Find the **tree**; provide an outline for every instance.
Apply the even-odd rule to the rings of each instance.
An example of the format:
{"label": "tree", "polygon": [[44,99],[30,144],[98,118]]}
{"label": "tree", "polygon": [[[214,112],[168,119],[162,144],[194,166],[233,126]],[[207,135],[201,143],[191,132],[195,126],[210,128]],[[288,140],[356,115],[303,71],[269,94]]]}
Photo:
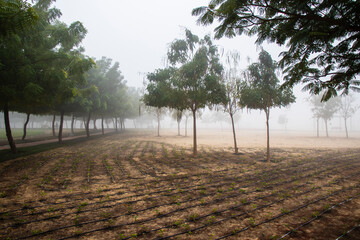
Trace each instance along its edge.
{"label": "tree", "polygon": [[251,64],[248,68],[248,72],[246,74],[246,80],[241,84],[240,91],[241,98],[239,104],[250,109],[256,109],[263,110],[266,116],[267,138],[267,162],[270,162],[269,126],[270,109],[276,107],[281,107],[289,105],[291,103],[295,102],[295,99],[290,88],[286,88],[284,89],[280,88],[279,81],[275,73],[276,68],[276,64],[271,57],[266,51],[262,50],[259,55],[259,62]]}
{"label": "tree", "polygon": [[235,154],[238,154],[238,149],[237,145],[235,127],[234,120],[234,116],[239,109],[240,109],[240,105],[238,104],[238,100],[241,96],[239,94],[239,87],[240,83],[238,73],[239,75],[238,68],[238,63],[240,59],[240,54],[235,51],[228,53],[226,57],[226,63],[227,69],[224,76],[226,93],[227,100],[223,106],[224,111],[228,113],[230,117],[232,126]]}
{"label": "tree", "polygon": [[30,4],[25,1],[19,0],[2,0],[0,3],[0,36],[2,37],[7,36],[21,32],[30,28],[36,24],[38,19],[38,15],[34,9],[32,8]]}
{"label": "tree", "polygon": [[183,115],[183,111],[177,110],[175,110],[172,114],[172,118],[176,120],[178,125],[178,136],[181,136],[180,131],[180,125]]}
{"label": "tree", "polygon": [[147,74],[147,79],[150,81],[146,87],[146,92],[143,97],[143,102],[148,106],[155,108],[155,114],[157,118],[158,122],[158,136],[160,136],[160,120],[161,116],[164,111],[162,109],[170,106],[171,104],[172,93],[170,85],[170,80],[173,76],[175,69],[173,68],[168,68],[164,69],[157,69],[155,72]]}
{"label": "tree", "polygon": [[193,10],[192,14],[198,16],[198,22],[204,25],[212,24],[216,19],[220,23],[215,29],[217,39],[224,36],[231,37],[244,34],[257,35],[257,43],[260,44],[265,41],[275,42],[280,45],[287,44],[288,50],[281,53],[282,58],[279,64],[284,70],[285,76],[285,86],[292,86],[297,83],[306,83],[306,89],[312,93],[317,94],[323,91],[324,93],[322,100],[328,100],[331,96],[336,96],[338,91],[348,92],[350,88],[359,90],[360,83],[357,78],[360,72],[360,59],[359,55],[360,47],[360,20],[359,15],[360,1],[346,0],[341,1],[333,0],[316,1],[310,0],[301,1],[293,0],[281,0],[277,1],[259,0],[211,0],[208,6],[200,7]]}
{"label": "tree", "polygon": [[340,101],[339,108],[339,112],[342,117],[343,117],[344,121],[345,130],[346,134],[346,138],[348,138],[348,134],[347,121],[359,108],[359,106],[354,106],[355,99],[354,96],[349,94],[348,96],[342,96]]}
{"label": "tree", "polygon": [[313,95],[312,95],[309,101],[312,105],[312,110],[314,118],[316,118],[317,122],[317,137],[319,137],[319,120],[323,118],[325,126],[326,133],[326,137],[329,137],[328,130],[328,122],[333,118],[334,114],[338,111],[339,107],[339,98],[333,98],[329,100],[326,102],[322,102],[321,100],[321,96]]}
{"label": "tree", "polygon": [[[44,100],[39,97],[44,94],[44,89],[39,82],[37,75],[40,70],[37,66],[38,61],[34,61],[33,55],[27,53],[27,45],[30,34],[38,29],[43,18],[39,18],[39,14],[42,10],[37,7],[41,0],[33,7],[22,1],[15,1],[0,1],[0,19],[1,25],[0,29],[1,33],[0,40],[0,78],[3,80],[0,88],[0,108],[3,109],[5,124],[7,138],[12,152],[16,153],[17,149],[12,137],[9,118],[8,114],[9,110],[25,109],[25,105],[28,106],[32,104],[36,105],[36,101]],[[38,55],[42,56],[45,50],[39,47]],[[30,31],[24,31],[31,27],[35,27]],[[42,40],[44,35],[41,35],[37,38]],[[52,16],[57,16],[55,12]],[[51,21],[51,19],[46,20]]]}
{"label": "tree", "polygon": [[[187,28],[185,31],[185,39],[177,39],[172,42],[168,51],[168,58],[169,62],[177,70],[171,79],[170,89],[173,90],[176,101],[182,108],[191,110],[193,117],[193,155],[196,156],[197,152],[196,112],[200,109],[205,108],[205,106],[210,106],[220,104],[225,102],[226,100],[225,88],[221,80],[222,78],[223,68],[220,63],[217,48],[212,42],[211,38],[208,34],[202,39],[192,33]],[[176,104],[171,107],[176,109]]]}

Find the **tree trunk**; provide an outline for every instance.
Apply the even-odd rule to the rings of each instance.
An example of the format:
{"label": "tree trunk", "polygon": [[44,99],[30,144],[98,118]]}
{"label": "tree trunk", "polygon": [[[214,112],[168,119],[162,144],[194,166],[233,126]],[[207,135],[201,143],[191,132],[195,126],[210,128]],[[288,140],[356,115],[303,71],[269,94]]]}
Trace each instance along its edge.
{"label": "tree trunk", "polygon": [[177,121],[178,125],[178,136],[181,136],[180,131],[180,121],[179,120]]}
{"label": "tree trunk", "polygon": [[59,132],[58,137],[58,141],[61,145],[62,143],[62,134],[63,130],[64,114],[64,110],[61,111],[60,121]]}
{"label": "tree trunk", "polygon": [[235,154],[238,154],[238,151],[236,137],[235,128],[234,124],[233,115],[234,114],[230,113],[231,120],[233,133],[234,144]]}
{"label": "tree trunk", "polygon": [[53,118],[52,125],[52,129],[53,137],[57,136],[56,135],[55,130],[55,124],[56,116],[54,113]]}
{"label": "tree trunk", "polygon": [[327,119],[324,119],[326,132],[326,137],[329,137],[328,132],[328,130]]}
{"label": "tree trunk", "polygon": [[118,130],[118,124],[117,117],[115,117],[115,127],[116,133]]}
{"label": "tree trunk", "polygon": [[75,118],[74,114],[72,114],[71,127],[71,135],[74,135],[74,126]]}
{"label": "tree trunk", "polygon": [[4,108],[4,121],[6,132],[6,134],[11,151],[13,154],[17,153],[17,151],[15,143],[12,136],[11,130],[9,116],[9,112],[8,105],[9,104],[5,103]]}
{"label": "tree trunk", "polygon": [[137,128],[135,119],[133,120],[134,128],[136,129]]}
{"label": "tree trunk", "polygon": [[195,158],[197,155],[197,142],[196,127],[196,110],[192,110],[193,114],[193,154]]}
{"label": "tree trunk", "polygon": [[93,121],[94,129],[97,130],[96,124],[96,120],[98,119],[94,118]]}
{"label": "tree trunk", "polygon": [[157,136],[160,137],[160,115],[159,114],[157,115],[158,125],[157,132]]}
{"label": "tree trunk", "polygon": [[319,118],[317,118],[317,138],[319,138]]}
{"label": "tree trunk", "polygon": [[348,134],[347,125],[347,118],[344,118],[345,128],[346,134],[346,138],[348,138]]}
{"label": "tree trunk", "polygon": [[102,133],[104,136],[104,118],[105,117],[101,116],[101,123]]}
{"label": "tree trunk", "polygon": [[86,133],[87,137],[90,137],[89,125],[90,123],[91,114],[89,111],[88,116],[88,118],[86,124],[85,125]]}
{"label": "tree trunk", "polygon": [[29,124],[30,114],[31,113],[27,113],[27,117],[25,123],[24,122],[23,133],[22,140],[25,140],[26,136],[27,133],[26,133],[28,122]]}
{"label": "tree trunk", "polygon": [[270,150],[269,135],[269,118],[270,108],[267,108],[265,112],[266,114],[266,118],[267,134],[267,162],[270,163]]}
{"label": "tree trunk", "polygon": [[125,131],[125,119],[122,119],[123,130]]}

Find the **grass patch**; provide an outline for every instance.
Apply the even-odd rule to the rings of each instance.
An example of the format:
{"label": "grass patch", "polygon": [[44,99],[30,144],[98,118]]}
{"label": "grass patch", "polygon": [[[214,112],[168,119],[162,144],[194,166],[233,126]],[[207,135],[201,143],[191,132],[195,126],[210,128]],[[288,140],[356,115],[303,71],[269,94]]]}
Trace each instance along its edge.
{"label": "grass patch", "polygon": [[0,163],[9,160],[21,157],[46,151],[60,147],[77,144],[80,143],[105,136],[116,134],[120,134],[120,132],[112,132],[101,135],[103,134],[91,136],[88,139],[86,136],[74,139],[68,140],[64,140],[62,145],[57,142],[41,144],[33,146],[23,147],[17,147],[17,151],[19,151],[15,154],[11,153],[10,149],[8,149],[0,150]]}

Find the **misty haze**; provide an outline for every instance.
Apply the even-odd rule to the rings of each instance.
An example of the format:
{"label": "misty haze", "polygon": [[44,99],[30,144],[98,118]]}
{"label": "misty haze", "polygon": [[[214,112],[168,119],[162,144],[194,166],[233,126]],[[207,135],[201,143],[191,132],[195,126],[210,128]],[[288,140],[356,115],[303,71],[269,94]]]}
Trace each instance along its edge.
{"label": "misty haze", "polygon": [[0,0],[0,114],[0,235],[0,239],[288,239],[360,239],[360,57],[360,33],[359,2],[350,0],[340,1],[279,1],[253,0],[114,1]]}

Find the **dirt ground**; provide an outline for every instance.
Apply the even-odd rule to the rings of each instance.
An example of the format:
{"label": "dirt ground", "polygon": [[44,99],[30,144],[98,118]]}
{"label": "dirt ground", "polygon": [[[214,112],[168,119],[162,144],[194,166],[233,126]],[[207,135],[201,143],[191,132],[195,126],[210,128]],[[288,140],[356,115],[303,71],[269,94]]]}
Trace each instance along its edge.
{"label": "dirt ground", "polygon": [[265,133],[261,131],[238,131],[239,156],[233,154],[231,131],[201,129],[198,133],[198,156],[192,156],[192,137],[176,136],[176,131],[163,130],[160,137],[155,136],[154,131],[129,130],[124,133],[110,134],[103,137],[81,142],[40,153],[0,163],[0,239],[205,239],[322,239],[360,239],[360,159],[359,138],[317,138],[307,133],[271,132],[272,163],[265,163]]}
{"label": "dirt ground", "polygon": [[[313,132],[307,131],[285,131],[271,130],[270,135],[270,146],[277,148],[313,148],[317,149],[320,148],[324,149],[345,148],[360,148],[360,132],[350,133],[350,138],[343,137],[344,133],[340,132],[330,133],[330,137],[320,136],[318,139]],[[233,136],[231,130],[209,129],[199,129],[197,134],[198,144],[208,146],[216,146],[222,148],[228,148],[233,147]],[[251,130],[245,130],[241,129],[236,131],[237,137],[238,148],[262,148],[266,147],[266,130],[259,130],[255,129]],[[177,136],[177,131],[166,129],[160,131],[161,137],[155,137],[156,133],[147,136],[148,139],[166,142],[170,144],[174,144],[184,146],[192,146],[192,128],[188,132],[189,137],[185,137],[182,129],[182,136]]]}

